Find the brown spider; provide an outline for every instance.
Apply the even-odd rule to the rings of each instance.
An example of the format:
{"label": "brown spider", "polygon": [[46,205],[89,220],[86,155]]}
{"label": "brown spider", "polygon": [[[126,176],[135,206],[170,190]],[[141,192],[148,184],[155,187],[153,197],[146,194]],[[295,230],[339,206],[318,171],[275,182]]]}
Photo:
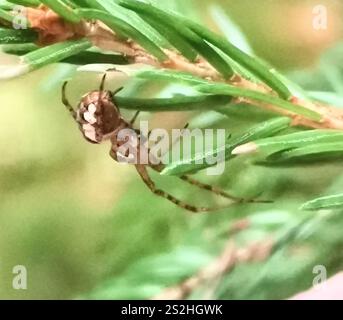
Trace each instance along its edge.
{"label": "brown spider", "polygon": [[[79,125],[79,127],[85,139],[91,143],[99,144],[107,140],[111,142],[111,147],[110,154],[113,159],[118,161],[118,149],[126,142],[118,139],[118,133],[123,129],[133,129],[134,123],[138,116],[138,111],[130,122],[123,119],[117,106],[114,101],[114,97],[122,88],[114,92],[104,90],[106,73],[101,82],[99,90],[90,92],[83,97],[76,112],[69,102],[66,96],[66,90],[67,82],[65,82],[62,88],[62,101],[69,111],[74,119]],[[147,166],[158,172],[162,171],[164,165],[154,165],[150,163],[149,165],[141,164],[135,164],[136,169],[143,181],[153,193],[170,201],[182,208],[194,212],[206,212],[219,210],[224,208],[197,207],[183,202],[166,192],[157,188],[155,184],[150,177],[147,168]],[[246,200],[232,196],[224,191],[210,185],[199,182],[188,176],[184,175],[179,178],[191,184],[214,193],[237,203],[250,202],[258,202],[253,200]],[[146,139],[140,135],[139,135],[139,139]],[[141,151],[137,149],[137,154]]]}

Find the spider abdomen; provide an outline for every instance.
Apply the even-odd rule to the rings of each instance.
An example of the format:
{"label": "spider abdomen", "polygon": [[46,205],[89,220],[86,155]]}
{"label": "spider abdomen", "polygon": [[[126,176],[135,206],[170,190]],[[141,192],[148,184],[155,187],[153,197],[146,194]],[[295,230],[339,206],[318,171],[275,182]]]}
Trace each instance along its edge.
{"label": "spider abdomen", "polygon": [[77,121],[84,136],[90,143],[100,143],[114,133],[123,121],[120,115],[119,110],[113,101],[112,93],[109,91],[92,91],[83,97],[78,107],[77,114]]}

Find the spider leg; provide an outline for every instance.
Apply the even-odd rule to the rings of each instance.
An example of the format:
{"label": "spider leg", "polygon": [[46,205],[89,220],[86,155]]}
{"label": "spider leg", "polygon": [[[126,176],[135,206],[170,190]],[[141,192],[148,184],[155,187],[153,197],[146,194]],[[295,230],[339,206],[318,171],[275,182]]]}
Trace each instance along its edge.
{"label": "spider leg", "polygon": [[208,212],[220,210],[228,207],[228,206],[221,208],[199,207],[188,204],[180,200],[168,193],[162,190],[157,188],[155,184],[150,177],[147,171],[147,167],[144,165],[136,165],[136,169],[143,181],[152,192],[156,195],[164,198],[168,200],[183,209],[196,213]]}
{"label": "spider leg", "polygon": [[[112,69],[110,69],[106,70],[106,71],[103,76],[100,84],[99,90],[100,92],[104,91],[105,87],[105,84],[108,72],[111,71],[118,71],[114,68]],[[117,93],[118,93],[124,89],[124,87],[121,87],[119,88],[113,92],[112,93],[114,97]]]}
{"label": "spider leg", "polygon": [[130,124],[133,125],[134,125],[134,124],[138,117],[140,113],[140,111],[137,111],[132,119],[131,118]]}
{"label": "spider leg", "polygon": [[99,90],[100,92],[104,91],[106,79],[107,77],[107,72],[103,75],[100,85]]}
{"label": "spider leg", "polygon": [[124,89],[124,87],[121,87],[112,92],[113,96],[114,96]]}
{"label": "spider leg", "polygon": [[238,197],[234,196],[223,190],[217,187],[207,184],[201,182],[190,177],[186,175],[185,175],[178,177],[181,179],[186,182],[199,188],[202,189],[212,192],[217,195],[218,195],[227,199],[229,199],[238,203],[263,203],[267,204],[268,203],[272,203],[272,201],[268,200],[248,199]]}
{"label": "spider leg", "polygon": [[[170,143],[169,151],[168,149],[162,156],[165,156],[170,150],[172,148],[178,144],[176,143],[179,143],[181,139],[181,136],[178,136],[175,140],[171,141],[171,145]],[[189,123],[184,124],[186,125],[181,130],[181,131],[183,134],[184,130],[188,129],[189,125]]]}
{"label": "spider leg", "polygon": [[[172,141],[171,145],[170,149],[171,148],[176,145],[176,144],[180,142],[181,138],[181,134],[178,138],[173,141]],[[186,123],[184,127],[181,129],[181,130],[182,135],[186,129],[187,130],[189,126],[189,123]]]}
{"label": "spider leg", "polygon": [[[237,203],[270,203],[273,201],[265,200],[247,199],[234,196],[223,190],[217,187],[207,184],[201,182],[186,175],[185,175],[178,177],[182,180],[201,189],[212,192],[213,193],[224,198],[231,200]],[[154,171],[161,172],[165,166],[161,165],[153,165],[155,166],[150,166]]]}
{"label": "spider leg", "polygon": [[201,189],[203,189],[214,193],[215,194],[234,201],[239,202],[245,202],[245,200],[244,199],[233,196],[221,189],[211,185],[203,183],[190,177],[186,175],[185,175],[178,177],[182,180]]}
{"label": "spider leg", "polygon": [[62,87],[62,102],[70,113],[74,119],[75,121],[77,117],[77,115],[74,109],[70,103],[67,97],[66,92],[66,88],[68,83],[69,82],[65,81]]}

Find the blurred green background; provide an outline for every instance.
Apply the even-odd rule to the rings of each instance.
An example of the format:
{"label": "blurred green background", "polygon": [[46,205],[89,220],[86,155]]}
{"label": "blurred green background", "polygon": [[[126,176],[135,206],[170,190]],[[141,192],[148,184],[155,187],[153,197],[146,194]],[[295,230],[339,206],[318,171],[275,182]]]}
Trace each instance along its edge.
{"label": "blurred green background", "polygon": [[[109,145],[93,146],[85,141],[60,102],[60,87],[63,78],[74,77],[70,89],[71,100],[76,103],[81,95],[97,86],[98,79],[84,80],[82,75],[75,75],[75,68],[66,64],[49,67],[16,80],[1,82],[2,119],[0,129],[0,299],[125,298],[148,298],[158,293],[165,287],[177,283],[206,265],[217,255],[228,239],[225,232],[236,219],[249,218],[252,226],[234,239],[243,246],[252,242],[281,234],[299,224],[305,214],[297,209],[301,203],[328,191],[339,191],[343,184],[342,162],[321,163],[286,168],[255,166],[250,163],[249,158],[236,160],[228,164],[224,175],[210,178],[201,173],[198,178],[220,186],[238,195],[253,196],[263,191],[263,198],[276,200],[274,204],[236,206],[212,216],[194,216],[151,194],[142,183],[133,168],[116,164],[108,155]],[[213,3],[221,5],[245,33],[256,53],[292,77],[308,89],[335,91],[320,57],[330,48],[338,47],[330,57],[330,66],[342,73],[342,46],[338,45],[342,38],[342,1],[321,1],[328,9],[328,29],[323,32],[312,28],[313,8],[318,1],[285,0],[197,1],[193,8],[192,1],[175,1],[170,1],[170,6],[201,19],[212,28],[221,31],[213,17]],[[314,277],[312,270],[318,264],[326,266],[330,275],[343,268],[343,219],[338,212],[309,213],[315,217],[296,240],[281,250],[266,262],[243,265],[224,277],[212,293],[211,298],[254,298],[261,299],[286,298],[310,286]],[[181,198],[199,204],[214,203],[219,200],[209,194],[186,186],[174,178],[154,176],[160,185]],[[226,127],[230,132],[242,131],[256,121],[265,118],[261,113],[251,113],[248,120],[237,113],[214,125],[220,128]],[[164,113],[151,116],[153,124],[160,127],[182,127],[193,114]],[[28,290],[12,290],[12,268],[16,265],[25,265],[28,271]],[[193,295],[201,298],[204,290]],[[5,57],[0,55],[0,62],[5,64]]]}

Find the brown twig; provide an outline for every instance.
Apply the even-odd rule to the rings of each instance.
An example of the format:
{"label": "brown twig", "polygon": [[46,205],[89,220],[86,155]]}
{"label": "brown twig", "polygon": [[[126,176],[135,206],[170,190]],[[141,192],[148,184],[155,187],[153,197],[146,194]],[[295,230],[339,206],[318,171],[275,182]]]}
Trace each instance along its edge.
{"label": "brown twig", "polygon": [[173,287],[168,288],[159,294],[152,298],[152,300],[180,300],[185,299],[194,291],[205,284],[220,278],[234,269],[239,264],[243,263],[264,261],[272,252],[273,242],[268,239],[264,241],[254,243],[245,248],[237,248],[234,243],[230,240],[219,257],[208,266],[201,270],[195,275],[187,279],[181,283]]}
{"label": "brown twig", "polygon": [[[177,52],[170,50],[164,50],[168,58],[164,61],[160,62],[133,41],[120,39],[114,32],[101,22],[97,21],[83,21],[76,25],[65,22],[62,18],[45,6],[42,5],[37,8],[28,8],[28,19],[31,26],[39,32],[39,44],[44,45],[75,38],[86,37],[91,40],[94,45],[102,49],[114,51],[122,54],[129,58],[132,63],[141,63],[154,66],[158,68],[164,68],[182,71],[211,81],[226,82],[239,87],[269,94],[275,95],[274,91],[265,85],[255,83],[236,75],[227,81],[205,60],[200,57],[194,62],[190,62]],[[314,121],[302,116],[284,110],[269,104],[257,102],[250,99],[236,99],[236,103],[247,103],[255,105],[264,109],[279,113],[293,118],[293,126],[303,126],[311,128],[322,128],[343,130],[343,111],[337,108],[317,103],[299,100],[297,97],[292,97],[291,102],[296,105],[301,106],[314,111],[321,115],[321,121]]]}

